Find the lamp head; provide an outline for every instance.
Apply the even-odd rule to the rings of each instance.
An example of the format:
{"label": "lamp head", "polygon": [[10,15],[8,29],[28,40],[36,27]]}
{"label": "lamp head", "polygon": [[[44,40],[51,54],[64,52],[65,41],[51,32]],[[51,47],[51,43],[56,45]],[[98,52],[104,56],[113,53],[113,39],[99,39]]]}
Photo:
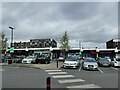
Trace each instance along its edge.
{"label": "lamp head", "polygon": [[13,30],[14,29],[16,28],[13,28],[11,25],[9,28]]}

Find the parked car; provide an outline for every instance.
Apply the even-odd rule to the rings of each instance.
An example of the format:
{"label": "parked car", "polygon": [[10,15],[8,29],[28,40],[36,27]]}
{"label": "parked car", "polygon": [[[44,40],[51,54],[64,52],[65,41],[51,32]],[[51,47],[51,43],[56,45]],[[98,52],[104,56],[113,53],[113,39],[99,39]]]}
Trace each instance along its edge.
{"label": "parked car", "polygon": [[98,62],[98,66],[109,66],[107,67],[111,66],[111,65],[108,59],[106,58],[99,58],[97,62]]}
{"label": "parked car", "polygon": [[85,58],[82,64],[82,69],[94,70],[98,70],[98,66],[97,61],[93,58]]}
{"label": "parked car", "polygon": [[61,56],[57,59],[60,61],[64,61],[66,59],[62,56]]}
{"label": "parked car", "polygon": [[38,64],[39,63],[49,64],[50,62],[50,57],[47,55],[38,55],[36,59],[36,63]]}
{"label": "parked car", "polygon": [[26,58],[22,59],[22,63],[30,63],[28,64],[32,63],[35,63],[36,57],[34,56],[27,56]]}
{"label": "parked car", "polygon": [[5,61],[5,56],[0,55],[0,63],[6,62]]}
{"label": "parked car", "polygon": [[24,57],[26,56],[15,56],[14,58],[14,62],[17,63],[22,63],[22,59],[26,58]]}
{"label": "parked car", "polygon": [[111,65],[115,67],[120,67],[120,58],[115,58],[111,59]]}
{"label": "parked car", "polygon": [[109,62],[111,62],[111,58],[110,57],[106,57],[104,58],[108,59]]}
{"label": "parked car", "polygon": [[65,60],[65,61],[63,65],[64,68],[78,68],[80,64],[80,61],[77,56],[68,56]]}
{"label": "parked car", "polygon": [[5,62],[8,62],[10,60],[11,61],[12,60],[13,62],[13,58],[10,56],[6,56],[5,58]]}

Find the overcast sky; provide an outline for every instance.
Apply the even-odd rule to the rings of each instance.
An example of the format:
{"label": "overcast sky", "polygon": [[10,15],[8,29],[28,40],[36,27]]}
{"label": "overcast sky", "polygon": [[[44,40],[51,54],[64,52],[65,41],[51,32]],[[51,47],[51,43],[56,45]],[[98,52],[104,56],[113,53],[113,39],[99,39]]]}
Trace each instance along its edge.
{"label": "overcast sky", "polygon": [[10,29],[7,27],[11,26],[15,27],[14,34],[14,41],[28,41],[31,39],[41,39],[52,38],[56,40],[59,44],[60,39],[66,30],[68,32],[69,40],[70,38],[70,43],[71,47],[79,47],[79,40],[81,43],[82,47],[91,48],[96,47],[103,48],[107,47],[105,45],[106,41],[113,39],[118,37],[118,3],[112,2],[55,2],[9,2],[6,2],[2,3],[2,29],[8,38],[10,43],[11,34]]}

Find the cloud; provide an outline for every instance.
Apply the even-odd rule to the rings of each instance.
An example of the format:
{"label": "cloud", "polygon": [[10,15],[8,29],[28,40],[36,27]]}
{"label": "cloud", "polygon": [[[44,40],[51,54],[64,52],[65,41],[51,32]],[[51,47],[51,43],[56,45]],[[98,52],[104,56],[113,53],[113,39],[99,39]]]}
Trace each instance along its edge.
{"label": "cloud", "polygon": [[9,40],[10,42],[10,31],[8,27],[12,25],[13,26],[15,27],[14,34],[14,41],[25,40],[29,40],[35,38],[54,38],[59,43],[60,38],[61,38],[65,31],[68,31],[68,35],[70,39],[70,42],[74,41],[73,45],[72,43],[71,45],[75,46],[78,41],[89,43],[87,45],[89,47],[94,46],[90,43],[93,43],[95,47],[96,46],[101,45],[99,46],[105,48],[105,43],[106,41],[117,37],[118,35],[118,11],[117,13],[118,8],[118,4],[113,2],[4,2],[2,6],[2,16],[3,14],[2,21],[3,29]]}

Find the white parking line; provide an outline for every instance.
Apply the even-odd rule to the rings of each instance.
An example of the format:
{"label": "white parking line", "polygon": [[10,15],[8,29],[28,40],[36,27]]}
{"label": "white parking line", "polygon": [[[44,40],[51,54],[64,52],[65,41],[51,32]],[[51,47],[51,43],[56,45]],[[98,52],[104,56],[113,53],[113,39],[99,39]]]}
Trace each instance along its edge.
{"label": "white parking line", "polygon": [[59,75],[55,76],[51,76],[54,78],[64,78],[75,77],[72,75]]}
{"label": "white parking line", "polygon": [[65,80],[58,80],[59,83],[71,83],[78,82],[82,82],[86,80],[80,79],[67,79]]}
{"label": "white parking line", "polygon": [[102,88],[98,86],[93,84],[85,84],[87,85],[83,85],[71,86],[66,87],[68,88]]}
{"label": "white parking line", "polygon": [[54,75],[59,74],[67,74],[67,72],[53,72],[51,73],[47,73],[50,74]]}
{"label": "white parking line", "polygon": [[102,74],[103,72],[99,67],[98,69]]}
{"label": "white parking line", "polygon": [[113,69],[119,71],[119,69],[118,68],[110,67]]}
{"label": "white parking line", "polygon": [[52,72],[61,71],[63,70],[44,70],[47,72]]}

